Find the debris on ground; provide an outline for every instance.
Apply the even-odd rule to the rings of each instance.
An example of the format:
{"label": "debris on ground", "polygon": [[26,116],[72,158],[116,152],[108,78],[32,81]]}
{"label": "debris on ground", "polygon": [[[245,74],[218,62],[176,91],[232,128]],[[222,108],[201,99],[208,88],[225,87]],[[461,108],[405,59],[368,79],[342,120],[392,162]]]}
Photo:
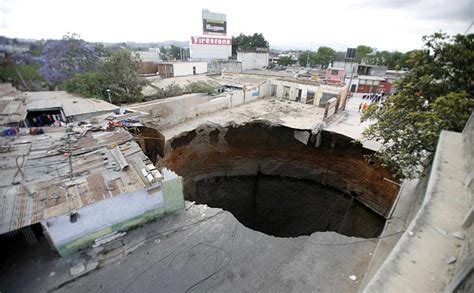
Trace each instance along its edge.
{"label": "debris on ground", "polygon": [[93,243],[92,247],[95,248],[99,246],[110,242],[127,234],[125,233],[127,232],[122,232],[120,233],[116,231],[115,232],[105,235],[94,240],[94,245]]}
{"label": "debris on ground", "polygon": [[446,264],[451,264],[455,262],[456,262],[456,257],[452,256],[449,256],[445,258],[444,261]]}
{"label": "debris on ground", "polygon": [[86,269],[83,263],[79,263],[79,264],[75,266],[70,268],[70,274],[73,276],[75,276],[84,272]]}
{"label": "debris on ground", "polygon": [[447,236],[450,234],[446,233],[448,232],[440,228],[436,227],[433,228],[439,233],[445,236]]}
{"label": "debris on ground", "polygon": [[464,233],[459,231],[455,231],[457,232],[452,232],[450,235],[455,238],[462,240],[466,239],[465,238]]}

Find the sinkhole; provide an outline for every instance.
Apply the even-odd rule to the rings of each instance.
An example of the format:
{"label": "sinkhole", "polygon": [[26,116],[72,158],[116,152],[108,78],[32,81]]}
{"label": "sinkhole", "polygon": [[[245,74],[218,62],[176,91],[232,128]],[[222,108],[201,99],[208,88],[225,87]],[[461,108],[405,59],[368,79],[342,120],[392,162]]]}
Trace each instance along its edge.
{"label": "sinkhole", "polygon": [[355,199],[356,196],[307,180],[271,175],[258,174],[253,176],[216,177],[199,180],[196,187],[195,202],[230,211],[238,221],[248,228],[278,237],[293,237],[311,234],[318,231],[333,231],[344,235],[368,238],[377,237],[384,227],[385,219]]}
{"label": "sinkhole", "polygon": [[[391,171],[376,163],[367,161],[367,157],[374,153],[352,139],[343,135],[322,130],[317,131],[294,129],[279,125],[272,125],[261,121],[237,125],[222,126],[210,125],[203,125],[193,130],[174,135],[163,143],[158,150],[157,165],[169,167],[183,177],[185,199],[230,211],[245,227],[278,237],[294,237],[302,235],[308,235],[317,231],[333,231],[344,235],[368,238],[377,237],[381,232],[393,206],[399,187]],[[144,143],[156,144],[156,140]]]}

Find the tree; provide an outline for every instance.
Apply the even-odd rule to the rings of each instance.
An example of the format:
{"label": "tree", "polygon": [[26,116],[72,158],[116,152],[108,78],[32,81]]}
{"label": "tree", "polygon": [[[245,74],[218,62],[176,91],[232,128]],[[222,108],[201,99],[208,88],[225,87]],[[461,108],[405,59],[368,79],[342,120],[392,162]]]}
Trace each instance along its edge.
{"label": "tree", "polygon": [[141,89],[146,83],[146,81],[138,75],[139,58],[137,57],[132,58],[130,51],[124,49],[114,52],[108,60],[103,64],[103,74],[105,82],[110,90],[113,97],[113,103],[128,103],[142,101],[142,96]]}
{"label": "tree", "polygon": [[364,59],[365,63],[373,65],[387,66],[389,70],[390,69],[395,69],[399,70],[407,66],[406,62],[408,57],[407,54],[410,54],[410,52],[405,54],[397,51],[392,52],[384,51],[380,51],[366,56]]}
{"label": "tree", "polygon": [[314,63],[320,65],[324,68],[326,68],[329,64],[331,62],[336,58],[336,51],[331,48],[323,46],[320,46],[314,56]]}
{"label": "tree", "polygon": [[60,89],[65,90],[70,93],[75,94],[87,98],[105,99],[108,98],[104,95],[105,85],[105,79],[103,75],[99,73],[95,72],[87,72],[85,73],[79,73],[75,75],[71,78],[67,80],[60,84]]}
{"label": "tree", "polygon": [[0,65],[0,82],[10,82],[14,86],[22,90],[33,90],[35,83],[40,83],[44,82],[43,77],[38,72],[41,66],[38,64],[23,64],[17,65],[13,63],[8,63]]}
{"label": "tree", "polygon": [[279,58],[278,63],[280,65],[284,66],[288,66],[294,64],[295,62],[292,58],[291,56],[283,56]]}
{"label": "tree", "polygon": [[166,47],[162,46],[160,49],[160,56],[163,61],[168,61],[167,55],[168,53],[168,49],[167,51]]}
{"label": "tree", "polygon": [[314,66],[315,62],[315,53],[311,51],[306,51],[302,53],[301,53],[298,58],[298,61],[300,65],[305,67],[307,66],[311,67]]}
{"label": "tree", "polygon": [[40,72],[45,79],[54,84],[56,84],[69,78],[78,73],[92,71],[97,71],[99,64],[99,59],[92,45],[80,39],[78,35],[73,34],[64,36],[62,40],[48,40],[45,45],[42,55],[45,63]]}
{"label": "tree", "polygon": [[466,35],[457,35],[450,38],[446,35],[441,33],[423,37],[424,49],[411,52],[407,62],[411,69],[398,84],[398,94],[388,98],[384,106],[380,108],[374,103],[363,115],[362,120],[374,119],[375,123],[368,127],[364,133],[365,138],[376,140],[382,143],[382,149],[376,156],[386,165],[390,166],[400,177],[412,178],[422,175],[432,160],[441,130],[461,131],[474,108],[474,84],[472,78],[474,71],[474,34]]}
{"label": "tree", "polygon": [[185,91],[188,93],[207,93],[208,95],[212,95],[216,93],[218,85],[213,83],[202,80],[201,81],[197,81],[190,83],[189,84],[185,86]]}
{"label": "tree", "polygon": [[359,62],[361,62],[363,58],[370,54],[373,51],[371,47],[363,45],[360,45],[356,47],[356,60]]}
{"label": "tree", "polygon": [[336,56],[334,60],[339,61],[345,61],[345,57],[346,53],[345,51],[337,51],[336,54]]}
{"label": "tree", "polygon": [[181,59],[182,49],[183,48],[173,45],[171,45],[169,52],[170,56],[174,59],[177,60]]}
{"label": "tree", "polygon": [[241,33],[240,35],[236,37],[232,37],[232,54],[236,56],[238,48],[239,49],[246,50],[253,50],[257,48],[269,48],[269,44],[261,33],[255,33],[252,35],[245,35]]}

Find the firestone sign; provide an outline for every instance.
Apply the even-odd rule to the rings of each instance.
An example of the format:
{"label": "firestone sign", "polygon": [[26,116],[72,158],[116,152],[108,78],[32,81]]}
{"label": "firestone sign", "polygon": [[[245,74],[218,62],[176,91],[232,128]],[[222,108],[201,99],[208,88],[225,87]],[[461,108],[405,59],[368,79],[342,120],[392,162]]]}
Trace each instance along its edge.
{"label": "firestone sign", "polygon": [[203,37],[192,37],[191,40],[192,40],[192,44],[213,45],[232,45],[232,40],[228,38],[223,38]]}

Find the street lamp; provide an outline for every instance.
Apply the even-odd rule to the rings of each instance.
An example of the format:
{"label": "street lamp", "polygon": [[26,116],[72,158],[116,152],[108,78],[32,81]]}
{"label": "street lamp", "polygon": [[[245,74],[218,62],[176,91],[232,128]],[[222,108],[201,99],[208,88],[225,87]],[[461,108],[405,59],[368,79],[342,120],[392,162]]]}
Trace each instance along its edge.
{"label": "street lamp", "polygon": [[109,103],[113,104],[112,103],[110,93],[111,92],[109,88],[107,88],[106,91],[108,95]]}

